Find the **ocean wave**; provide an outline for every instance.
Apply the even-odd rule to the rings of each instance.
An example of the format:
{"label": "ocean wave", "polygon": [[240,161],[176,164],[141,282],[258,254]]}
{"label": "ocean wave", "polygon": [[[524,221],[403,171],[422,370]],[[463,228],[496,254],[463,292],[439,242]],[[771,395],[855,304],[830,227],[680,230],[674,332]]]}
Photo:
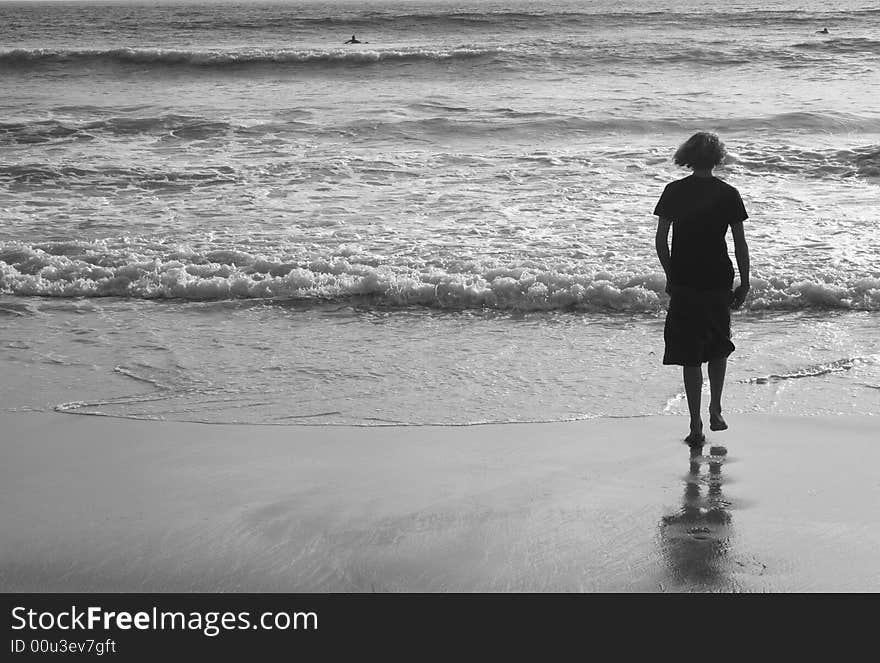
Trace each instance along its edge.
{"label": "ocean wave", "polygon": [[778,173],[820,178],[839,177],[859,177],[869,179],[880,177],[880,145],[873,144],[844,150],[813,150],[783,146],[776,146],[772,151],[762,147],[747,146],[730,151],[724,165],[743,169],[748,172],[759,174]]}
{"label": "ocean wave", "polygon": [[518,112],[507,109],[497,109],[493,111],[466,115],[458,110],[433,117],[382,122],[371,119],[355,121],[338,128],[351,131],[398,132],[416,135],[427,134],[452,135],[466,133],[481,135],[487,132],[531,130],[546,133],[620,133],[637,134],[688,133],[697,125],[721,132],[782,131],[810,130],[826,133],[880,132],[880,118],[846,113],[795,112],[751,117],[705,118],[642,118],[616,117],[598,118],[550,113]]}
{"label": "ocean wave", "polygon": [[92,168],[63,165],[54,165],[39,163],[27,163],[11,165],[0,165],[0,183],[12,183],[18,186],[25,185],[33,187],[47,188],[54,187],[69,190],[80,188],[108,187],[115,190],[131,187],[149,190],[190,189],[229,183],[238,181],[235,172],[230,166],[223,165],[212,168],[195,168],[184,170],[155,169],[134,167],[127,168],[107,167]]}
{"label": "ocean wave", "polygon": [[160,134],[182,139],[199,140],[223,135],[234,129],[239,128],[226,121],[201,117],[176,114],[164,114],[156,116],[136,117],[119,116],[90,121],[76,122],[48,118],[21,122],[0,122],[0,143],[28,144],[49,142],[55,140],[90,140],[100,134],[116,136],[128,136],[140,134]]}
{"label": "ocean wave", "polygon": [[81,49],[14,49],[0,51],[0,66],[20,67],[47,65],[131,65],[161,67],[223,68],[267,65],[308,66],[351,66],[390,63],[402,64],[423,62],[428,63],[492,58],[507,53],[507,49],[500,47],[461,46],[453,48],[439,48],[435,49],[418,47],[395,49],[252,49],[230,50],[193,50],[149,48]]}
{"label": "ocean wave", "polygon": [[880,40],[863,37],[850,37],[848,38],[835,38],[806,42],[797,43],[793,45],[793,48],[805,51],[812,52],[824,53],[832,55],[847,54],[852,54],[863,55],[867,53],[880,56]]}
{"label": "ocean wave", "polygon": [[[203,301],[231,299],[289,300],[308,303],[342,302],[389,307],[421,306],[439,309],[562,310],[657,312],[666,305],[665,280],[657,271],[579,271],[576,264],[561,265],[556,269],[538,269],[520,265],[474,266],[462,271],[358,261],[356,257],[331,256],[296,262],[256,255],[235,248],[185,256],[150,256],[79,242],[63,242],[39,245],[14,244],[0,247],[0,292],[11,295],[69,298],[80,297],[114,297]],[[754,310],[841,309],[858,310],[880,310],[880,277],[851,277],[843,272],[835,283],[796,277],[754,278],[747,308]]]}
{"label": "ocean wave", "polygon": [[[315,121],[283,120],[240,124],[200,117],[172,116],[109,119],[78,123],[56,120],[40,120],[29,122],[0,122],[0,145],[24,145],[71,141],[90,141],[142,135],[149,141],[198,141],[218,139],[249,149],[268,136],[275,145],[281,140],[294,144],[305,136],[344,136],[381,140],[447,140],[455,138],[483,140],[488,136],[507,139],[625,135],[685,135],[696,127],[745,137],[730,141],[725,166],[737,174],[774,174],[823,179],[860,178],[875,184],[880,175],[880,143],[838,149],[798,147],[782,144],[769,145],[760,137],[771,132],[809,131],[825,134],[880,133],[880,119],[840,113],[789,113],[759,117],[690,119],[654,118],[590,118],[545,112],[517,111],[508,108],[476,109],[415,103],[400,114],[409,113],[410,119],[380,120],[369,118],[322,126]],[[326,162],[285,162],[242,168],[223,159],[217,164],[203,163],[186,168],[133,164],[93,164],[74,161],[23,161],[0,164],[0,185],[20,187],[65,187],[71,189],[187,189],[229,184],[257,178],[269,182],[295,171],[304,177],[325,177],[329,171]],[[602,159],[628,165],[650,158],[625,147],[618,151],[605,150]],[[352,162],[347,166],[358,172],[362,166]]]}
{"label": "ocean wave", "polygon": [[[588,117],[547,112],[519,111],[508,108],[483,109],[426,104],[414,104],[404,111],[410,115],[387,120],[370,117],[352,120],[336,125],[322,124],[310,118],[308,122],[300,118],[241,124],[225,119],[173,114],[139,117],[112,117],[89,121],[45,118],[30,121],[0,122],[0,143],[17,145],[47,143],[55,141],[90,141],[102,136],[123,137],[146,135],[169,140],[197,141],[218,138],[236,137],[247,140],[269,135],[282,137],[327,134],[373,134],[379,137],[412,136],[481,136],[489,133],[540,134],[651,134],[686,133],[699,126],[722,132],[787,131],[807,131],[827,133],[880,133],[880,118],[847,113],[829,112],[795,112],[751,117],[705,118],[674,118]],[[801,155],[790,152],[792,169],[803,159],[828,159],[840,161],[841,168],[848,167],[847,152],[805,152]],[[870,146],[851,157],[860,161],[854,166],[867,172],[877,168],[877,146]],[[1,167],[0,176],[17,177],[31,166],[20,164]],[[785,147],[772,151],[777,162]],[[743,157],[742,162],[756,163],[755,159]]]}
{"label": "ocean wave", "polygon": [[809,68],[827,65],[832,59],[839,68],[841,56],[853,54],[862,67],[866,54],[880,55],[880,41],[864,38],[820,39],[773,47],[736,41],[726,43],[672,42],[661,44],[654,42],[628,43],[585,42],[581,39],[554,37],[550,39],[534,38],[524,41],[508,41],[491,45],[465,43],[452,47],[360,45],[354,48],[254,48],[193,50],[176,48],[148,48],[132,47],[105,49],[21,48],[0,50],[0,69],[26,72],[44,67],[91,70],[97,67],[134,67],[137,71],[156,70],[208,69],[235,72],[255,67],[284,70],[333,71],[343,68],[422,65],[496,66],[505,71],[541,70],[551,66],[581,70],[610,65],[731,66],[752,66],[757,63],[786,68]]}

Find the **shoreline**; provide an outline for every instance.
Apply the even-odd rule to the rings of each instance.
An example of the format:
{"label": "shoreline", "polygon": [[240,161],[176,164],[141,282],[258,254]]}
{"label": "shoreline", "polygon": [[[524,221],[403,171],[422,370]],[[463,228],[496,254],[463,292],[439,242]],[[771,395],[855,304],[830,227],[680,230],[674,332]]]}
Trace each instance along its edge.
{"label": "shoreline", "polygon": [[880,591],[880,567],[875,552],[880,546],[880,484],[871,460],[880,457],[876,441],[880,420],[870,416],[809,417],[732,414],[728,432],[710,434],[695,471],[683,442],[684,418],[668,416],[509,425],[405,427],[352,427],[198,424],[65,416],[59,413],[0,414],[5,462],[0,469],[0,498],[5,525],[0,551],[0,585],[4,591],[410,592],[563,591]]}

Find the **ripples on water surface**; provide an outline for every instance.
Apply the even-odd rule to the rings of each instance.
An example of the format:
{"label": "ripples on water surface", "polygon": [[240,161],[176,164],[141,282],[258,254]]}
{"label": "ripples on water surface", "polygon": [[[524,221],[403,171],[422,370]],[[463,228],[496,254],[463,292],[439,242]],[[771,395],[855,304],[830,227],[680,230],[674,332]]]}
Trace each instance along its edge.
{"label": "ripples on water surface", "polygon": [[[335,305],[305,308],[256,302],[162,303],[110,299],[69,301],[19,299],[3,301],[0,310],[5,322],[0,338],[0,355],[6,378],[1,396],[7,409],[56,409],[77,413],[191,421],[296,424],[348,424],[367,425],[536,421],[686,412],[678,369],[661,367],[663,316],[640,314],[515,313],[361,309]],[[759,411],[792,414],[880,413],[880,341],[876,333],[876,314],[866,313],[772,313],[736,315],[734,326],[738,351],[731,357],[725,411],[732,413]]]}

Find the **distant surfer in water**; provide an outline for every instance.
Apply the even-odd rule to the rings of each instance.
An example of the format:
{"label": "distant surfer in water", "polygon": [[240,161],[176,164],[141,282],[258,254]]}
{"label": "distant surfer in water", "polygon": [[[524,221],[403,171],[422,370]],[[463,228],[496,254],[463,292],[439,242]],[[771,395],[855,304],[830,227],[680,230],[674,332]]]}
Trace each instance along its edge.
{"label": "distant surfer in water", "polygon": [[829,31],[826,26],[824,29],[817,31],[816,30],[817,34],[829,34]]}
{"label": "distant surfer in water", "polygon": [[362,43],[361,41],[357,40],[355,35],[352,35],[350,39],[344,42],[344,44],[358,44]]}
{"label": "distant surfer in water", "polygon": [[[675,164],[693,169],[692,175],[667,184],[653,212],[659,217],[655,240],[656,251],[667,278],[666,291],[670,297],[664,332],[665,348],[662,364],[681,365],[690,418],[690,433],[684,440],[693,447],[705,443],[700,409],[701,391],[703,382],[702,363],[707,362],[710,387],[709,417],[711,431],[723,430],[728,427],[721,414],[721,398],[728,356],[736,349],[730,338],[730,310],[742,306],[750,288],[749,255],[744,233],[743,221],[748,218],[742,199],[736,188],[713,176],[712,171],[726,156],[724,145],[714,133],[698,132],[679,147],[674,156]],[[740,285],[733,291],[734,268],[729,257],[725,237],[729,227],[733,235]],[[671,254],[668,242],[670,227],[673,231]]]}

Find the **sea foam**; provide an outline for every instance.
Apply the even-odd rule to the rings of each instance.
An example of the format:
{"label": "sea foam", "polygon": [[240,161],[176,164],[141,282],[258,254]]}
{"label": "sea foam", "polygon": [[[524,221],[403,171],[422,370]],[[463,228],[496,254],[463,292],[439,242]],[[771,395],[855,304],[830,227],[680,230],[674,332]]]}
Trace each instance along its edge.
{"label": "sea foam", "polygon": [[[46,250],[25,245],[8,246],[0,250],[0,292],[13,295],[71,298],[78,297],[124,297],[144,299],[178,299],[196,301],[234,299],[264,299],[322,303],[330,300],[388,307],[422,306],[439,309],[558,310],[590,310],[636,312],[656,312],[666,307],[665,280],[661,272],[649,269],[642,271],[579,270],[576,262],[560,263],[554,270],[518,265],[484,265],[472,263],[460,271],[416,267],[404,264],[366,264],[355,257],[320,257],[304,262],[291,262],[238,250],[221,250],[174,260],[118,252],[84,254],[75,242]],[[811,280],[795,276],[752,277],[752,288],[746,308],[754,310],[831,309],[880,310],[880,276],[852,278],[842,271],[835,281]]]}

